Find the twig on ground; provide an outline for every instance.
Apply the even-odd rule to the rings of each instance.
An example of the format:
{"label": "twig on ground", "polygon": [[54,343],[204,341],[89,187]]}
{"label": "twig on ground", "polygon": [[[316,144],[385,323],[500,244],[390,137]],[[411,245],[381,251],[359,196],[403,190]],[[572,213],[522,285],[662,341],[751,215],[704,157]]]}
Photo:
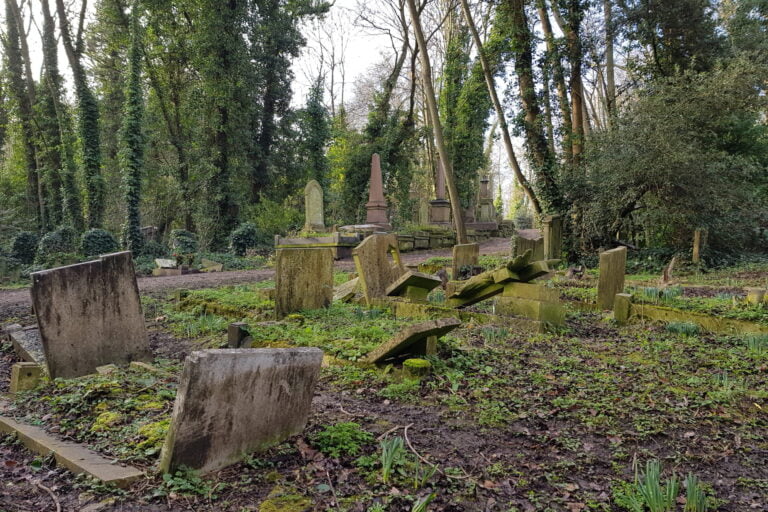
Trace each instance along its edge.
{"label": "twig on ground", "polygon": [[407,434],[408,428],[414,425],[411,423],[404,428],[404,438],[408,447],[422,462],[435,468],[437,472],[446,477],[451,479],[458,480],[467,479],[472,477],[465,472],[465,476],[458,476],[450,475],[446,473],[437,465],[432,463],[418,453],[413,446]]}
{"label": "twig on ground", "polygon": [[401,428],[403,428],[399,425],[396,426],[388,430],[377,437],[377,441],[381,441],[383,439],[389,434]]}
{"label": "twig on ground", "polygon": [[334,498],[334,504],[338,511],[339,504],[338,499],[335,489],[335,488],[332,483],[330,475],[327,469],[325,471],[328,483]]}
{"label": "twig on ground", "polygon": [[35,482],[35,486],[48,493],[54,502],[56,508],[56,512],[61,512],[61,505],[58,499],[52,490],[46,486],[45,486],[38,482]]}

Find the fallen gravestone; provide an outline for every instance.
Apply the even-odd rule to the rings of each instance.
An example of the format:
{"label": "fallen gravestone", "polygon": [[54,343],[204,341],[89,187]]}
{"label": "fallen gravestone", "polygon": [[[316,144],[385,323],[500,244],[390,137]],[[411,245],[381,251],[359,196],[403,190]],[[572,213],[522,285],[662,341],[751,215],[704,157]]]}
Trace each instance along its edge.
{"label": "fallen gravestone", "polygon": [[387,288],[405,273],[405,269],[401,261],[398,245],[397,236],[393,234],[375,234],[368,237],[357,247],[352,251],[361,290],[369,306],[372,299],[385,297]]}
{"label": "fallen gravestone", "polygon": [[426,302],[429,292],[442,284],[442,280],[436,276],[424,273],[413,271],[408,271],[386,289],[387,296],[397,296],[404,297],[415,302]]}
{"label": "fallen gravestone", "polygon": [[359,287],[359,278],[356,277],[334,288],[333,301],[348,302],[356,297]]}
{"label": "fallen gravestone", "polygon": [[147,360],[151,358],[134,269],[130,251],[101,256],[98,260],[32,273],[31,295],[50,378],[71,378],[93,373],[97,367],[112,363],[119,364],[137,360]]}
{"label": "fallen gravestone", "polygon": [[364,357],[364,362],[375,363],[383,363],[390,359],[409,357],[413,355],[435,355],[437,339],[460,326],[462,322],[455,318],[443,318],[409,326],[397,334],[390,340],[382,344]]}
{"label": "fallen gravestone", "polygon": [[297,311],[323,308],[329,306],[333,297],[333,252],[327,248],[292,248],[276,250],[275,267],[275,318],[280,319],[289,314]]}
{"label": "fallen gravestone", "polygon": [[613,308],[616,293],[623,293],[624,285],[626,264],[627,248],[622,246],[617,248],[600,253],[597,305],[604,310]]}
{"label": "fallen gravestone", "polygon": [[253,452],[265,449],[301,432],[306,424],[323,356],[322,351],[316,348],[293,348],[289,349],[217,349],[194,352],[186,358],[170,426],[160,458],[160,469],[164,472],[173,472],[182,465],[205,474],[235,463]]}
{"label": "fallen gravestone", "polygon": [[15,352],[22,361],[36,364],[45,367],[46,365],[44,352],[42,343],[40,339],[39,330],[35,327],[31,326],[23,328],[19,325],[9,332],[8,338],[11,342]]}

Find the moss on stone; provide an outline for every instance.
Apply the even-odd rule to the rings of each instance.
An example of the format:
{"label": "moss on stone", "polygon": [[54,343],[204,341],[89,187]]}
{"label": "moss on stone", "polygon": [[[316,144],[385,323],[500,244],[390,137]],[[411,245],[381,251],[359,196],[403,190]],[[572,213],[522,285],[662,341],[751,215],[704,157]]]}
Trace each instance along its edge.
{"label": "moss on stone", "polygon": [[267,499],[259,505],[259,512],[303,512],[311,509],[312,503],[309,499],[302,495],[288,493],[281,487],[277,485],[270,493]]}
{"label": "moss on stone", "polygon": [[417,358],[406,359],[403,363],[403,368],[407,374],[418,377],[419,376],[423,376],[429,373],[431,369],[432,365],[428,360]]}

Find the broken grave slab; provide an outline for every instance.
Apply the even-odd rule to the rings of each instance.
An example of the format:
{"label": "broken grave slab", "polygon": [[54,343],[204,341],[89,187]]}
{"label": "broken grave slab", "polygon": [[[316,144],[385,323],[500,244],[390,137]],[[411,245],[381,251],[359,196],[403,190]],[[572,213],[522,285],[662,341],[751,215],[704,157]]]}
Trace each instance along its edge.
{"label": "broken grave slab", "polygon": [[356,277],[334,288],[333,297],[333,301],[348,302],[355,298],[356,295],[359,288],[359,278]]}
{"label": "broken grave slab", "polygon": [[306,424],[323,356],[322,350],[315,348],[292,348],[288,349],[213,349],[194,352],[186,358],[179,386],[171,422],[160,459],[160,471],[173,472],[182,465],[205,474],[240,461],[246,455],[265,449],[301,432]]}
{"label": "broken grave slab", "polygon": [[413,271],[408,271],[386,289],[386,296],[403,296],[416,301],[426,301],[429,292],[438,286],[442,283],[441,279],[436,276],[424,273]]}
{"label": "broken grave slab", "polygon": [[101,256],[98,260],[32,273],[31,295],[50,378],[71,378],[94,373],[97,367],[109,364],[125,364],[135,360],[151,360],[151,354],[144,322],[131,253],[126,251]]}
{"label": "broken grave slab", "polygon": [[15,352],[22,361],[34,363],[46,368],[46,361],[41,340],[40,341],[39,331],[36,327],[31,326],[12,331],[9,335],[9,337]]}
{"label": "broken grave slab", "polygon": [[443,318],[409,326],[397,334],[390,340],[382,344],[371,352],[364,358],[364,362],[375,363],[381,363],[390,358],[405,355],[428,355],[427,352],[435,352],[429,349],[428,339],[441,337],[460,326],[462,322],[455,318]]}

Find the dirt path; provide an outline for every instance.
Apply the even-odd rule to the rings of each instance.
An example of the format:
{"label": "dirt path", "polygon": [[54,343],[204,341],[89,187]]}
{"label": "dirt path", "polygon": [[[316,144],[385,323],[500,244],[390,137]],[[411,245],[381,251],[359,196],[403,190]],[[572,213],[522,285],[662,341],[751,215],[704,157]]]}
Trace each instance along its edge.
{"label": "dirt path", "polygon": [[[139,291],[145,293],[157,292],[165,290],[211,288],[229,285],[251,283],[271,279],[275,273],[272,269],[263,269],[259,270],[235,271],[216,273],[191,274],[180,276],[152,277],[138,277]],[[6,309],[27,308],[31,303],[28,287],[23,289],[0,291],[0,318],[8,315]],[[418,251],[403,254],[403,260],[405,264],[414,264],[433,257],[451,257],[451,248],[434,250]],[[504,238],[493,238],[480,243],[481,254],[498,254],[509,253],[509,240]],[[349,271],[354,270],[354,264],[351,258],[335,262],[336,269]]]}

